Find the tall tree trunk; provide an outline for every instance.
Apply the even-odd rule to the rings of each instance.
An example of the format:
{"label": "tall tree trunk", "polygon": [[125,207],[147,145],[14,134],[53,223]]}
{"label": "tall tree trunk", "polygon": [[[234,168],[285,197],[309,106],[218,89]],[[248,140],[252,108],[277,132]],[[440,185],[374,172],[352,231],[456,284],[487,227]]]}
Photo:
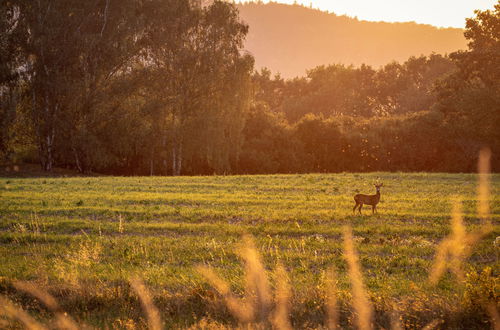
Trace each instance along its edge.
{"label": "tall tree trunk", "polygon": [[46,159],[45,170],[48,171],[52,171],[53,165],[53,135],[49,133],[46,137]]}
{"label": "tall tree trunk", "polygon": [[181,175],[182,165],[182,142],[181,140],[178,146],[177,161],[177,165],[176,167],[177,171],[176,175],[178,176]]}
{"label": "tall tree trunk", "polygon": [[154,147],[151,148],[150,163],[150,176],[153,176],[154,174]]}
{"label": "tall tree trunk", "polygon": [[81,163],[80,160],[78,153],[75,147],[73,145],[72,149],[74,156],[75,160],[75,164],[77,168],[80,173],[83,173],[83,168]]}
{"label": "tall tree trunk", "polygon": [[[43,141],[42,136],[40,124],[40,120],[37,116],[33,116],[34,120],[36,136],[38,140],[38,154],[40,165],[43,171],[44,169],[45,171],[45,165]],[[36,90],[32,89],[32,100],[31,109],[33,112],[37,108],[36,103],[37,100],[35,91]]]}
{"label": "tall tree trunk", "polygon": [[46,143],[46,158],[45,171],[52,171],[53,167],[54,159],[54,150],[53,148],[56,130],[55,132],[55,126],[54,119],[57,114],[58,110],[58,105],[56,104],[52,112],[46,100],[46,120],[49,122],[44,124],[48,127],[47,132],[45,137]]}
{"label": "tall tree trunk", "polygon": [[180,162],[179,161],[180,154],[179,153],[180,150],[179,145],[179,134],[178,123],[175,121],[179,118],[177,118],[175,110],[174,110],[172,114],[172,128],[173,132],[172,147],[172,176],[176,176],[180,175],[180,171],[179,166]]}
{"label": "tall tree trunk", "polygon": [[38,153],[40,165],[42,170],[45,170],[46,165],[45,154],[43,144],[41,141],[38,144]]}
{"label": "tall tree trunk", "polygon": [[173,165],[172,174],[173,176],[177,176],[181,175],[182,165],[182,142],[174,141],[174,143],[172,151],[172,167]]}
{"label": "tall tree trunk", "polygon": [[175,140],[172,149],[172,175],[175,176],[177,175],[177,158],[176,160],[177,154],[177,147],[176,142]]}
{"label": "tall tree trunk", "polygon": [[[163,162],[164,174],[164,175],[168,175],[168,164],[167,157],[163,157],[162,162]],[[165,133],[162,139],[162,150],[166,150],[167,148],[167,136]]]}

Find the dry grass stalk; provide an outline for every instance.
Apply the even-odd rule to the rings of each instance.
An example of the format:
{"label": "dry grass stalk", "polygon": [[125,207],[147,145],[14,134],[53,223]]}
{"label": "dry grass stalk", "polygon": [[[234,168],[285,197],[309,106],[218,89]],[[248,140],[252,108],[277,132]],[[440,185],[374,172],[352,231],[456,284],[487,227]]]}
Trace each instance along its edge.
{"label": "dry grass stalk", "polygon": [[[247,326],[251,324],[255,327],[261,326],[269,321],[274,324],[274,322],[284,329],[291,327],[288,318],[289,309],[288,304],[290,295],[288,287],[288,284],[278,282],[277,300],[280,306],[277,306],[276,311],[272,314],[272,299],[271,290],[267,275],[259,254],[256,249],[252,239],[248,236],[243,236],[243,242],[238,252],[245,264],[245,293],[243,298],[237,298],[230,290],[229,284],[225,281],[219,278],[211,268],[205,267],[198,267],[198,271],[208,280],[223,297],[228,308],[232,315],[235,316],[242,326]],[[278,271],[284,273],[284,269]]]}
{"label": "dry grass stalk", "polygon": [[54,313],[56,318],[55,321],[57,326],[61,329],[75,330],[79,329],[78,324],[65,312],[62,309],[54,297],[47,292],[37,287],[33,283],[19,282],[15,282],[14,287],[18,290],[25,292],[33,296],[39,300],[50,310]]}
{"label": "dry grass stalk", "polygon": [[500,315],[497,309],[497,307],[495,303],[492,303],[487,306],[487,310],[489,315],[491,319],[492,327],[492,329],[496,330],[500,330]]}
{"label": "dry grass stalk", "polygon": [[478,215],[481,220],[483,225],[491,226],[490,209],[490,167],[491,151],[488,149],[484,149],[480,151],[478,165],[479,180],[478,189],[477,196],[478,194]]}
{"label": "dry grass stalk", "polygon": [[432,321],[424,327],[423,326],[422,330],[430,330],[435,329],[438,325],[442,323],[442,321],[437,319]]}
{"label": "dry grass stalk", "polygon": [[353,306],[356,313],[356,319],[357,327],[362,330],[372,329],[372,321],[373,309],[367,297],[367,294],[363,284],[361,271],[360,269],[358,256],[355,252],[351,228],[346,226],[344,229],[344,257],[345,257],[349,267],[349,277],[351,282],[353,299]]}
{"label": "dry grass stalk", "polygon": [[433,265],[429,274],[429,280],[431,284],[436,284],[447,269],[447,259],[449,247],[449,240],[445,240],[439,244],[436,248],[436,254]]}
{"label": "dry grass stalk", "polygon": [[226,325],[208,318],[202,318],[201,320],[187,328],[184,329],[189,330],[233,330],[236,328],[229,325]]}
{"label": "dry grass stalk", "polygon": [[21,282],[16,282],[13,284],[16,289],[27,293],[33,296],[38,299],[48,308],[52,311],[59,312],[61,309],[55,298],[46,292],[40,289],[31,283]]}
{"label": "dry grass stalk", "polygon": [[43,330],[48,329],[34,319],[27,313],[21,308],[16,306],[8,299],[0,295],[0,313],[12,319],[20,321],[26,329],[33,330]]}
{"label": "dry grass stalk", "polygon": [[121,234],[123,234],[124,230],[123,221],[123,217],[122,219],[121,213],[118,217],[119,222],[118,227],[118,232]]}
{"label": "dry grass stalk", "polygon": [[470,255],[475,244],[486,235],[492,231],[489,203],[490,201],[490,194],[489,177],[491,152],[487,149],[483,149],[480,153],[478,165],[479,178],[478,191],[478,215],[482,222],[481,227],[475,231],[467,233],[463,222],[461,202],[457,198],[453,204],[452,217],[452,233],[441,242],[436,249],[437,252],[434,263],[429,276],[429,279],[432,284],[436,284],[444,273],[448,268],[456,275],[458,279],[463,280],[463,276],[462,265]]}
{"label": "dry grass stalk", "polygon": [[148,322],[148,328],[152,330],[160,330],[163,328],[161,320],[159,311],[154,304],[150,294],[141,279],[137,279],[130,280],[131,286],[138,296],[141,302],[142,307],[146,314]]}
{"label": "dry grass stalk", "polygon": [[393,310],[390,315],[391,330],[403,330],[403,328],[400,321],[400,316],[398,312],[394,309]]}
{"label": "dry grass stalk", "polygon": [[478,163],[478,174],[479,180],[477,192],[477,197],[478,201],[477,206],[478,216],[481,221],[481,227],[474,233],[474,237],[470,237],[476,241],[477,241],[491,232],[493,229],[491,218],[490,202],[491,198],[490,183],[490,172],[491,168],[490,164],[491,156],[491,150],[486,148],[480,151]]}
{"label": "dry grass stalk", "polygon": [[337,289],[335,281],[336,277],[335,271],[332,266],[327,272],[326,277],[326,321],[326,328],[332,330],[339,328],[339,322],[337,294]]}
{"label": "dry grass stalk", "polygon": [[453,205],[451,222],[452,232],[451,243],[449,246],[449,251],[450,257],[449,266],[451,271],[462,281],[464,277],[462,269],[462,263],[466,257],[470,254],[470,251],[472,244],[466,244],[466,229],[463,222],[462,209],[462,203],[458,200],[456,200]]}
{"label": "dry grass stalk", "polygon": [[465,228],[463,223],[462,210],[462,204],[457,198],[453,204],[451,224],[452,229],[452,233],[441,242],[436,249],[437,251],[433,266],[429,275],[429,279],[432,284],[436,284],[444,273],[449,268],[459,279],[463,280],[463,274],[461,265],[464,259],[468,254],[469,247],[466,241],[467,239]]}
{"label": "dry grass stalk", "polygon": [[246,297],[253,301],[254,310],[256,314],[255,317],[258,322],[265,321],[268,317],[270,313],[272,302],[271,290],[267,275],[259,254],[253,241],[250,236],[245,235],[239,253],[241,257],[245,262],[246,286]]}
{"label": "dry grass stalk", "polygon": [[208,267],[201,266],[197,268],[198,272],[204,276],[211,284],[222,296],[230,312],[240,323],[245,324],[253,322],[254,318],[254,309],[253,304],[249,303],[246,299],[240,299],[235,296],[230,290],[229,284],[218,276],[212,269]]}
{"label": "dry grass stalk", "polygon": [[271,319],[271,323],[274,328],[281,330],[293,329],[289,318],[290,312],[291,288],[289,282],[287,274],[284,268],[281,264],[278,264],[276,270],[276,294],[275,311]]}

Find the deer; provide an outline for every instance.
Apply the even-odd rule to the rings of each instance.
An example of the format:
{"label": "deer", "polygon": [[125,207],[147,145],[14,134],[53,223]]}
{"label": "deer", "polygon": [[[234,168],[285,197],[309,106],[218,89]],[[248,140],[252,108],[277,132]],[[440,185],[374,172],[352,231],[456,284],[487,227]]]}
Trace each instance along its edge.
{"label": "deer", "polygon": [[373,215],[376,211],[376,207],[380,200],[380,189],[383,185],[383,183],[379,183],[381,184],[373,184],[376,188],[376,193],[375,195],[371,195],[357,194],[354,196],[355,205],[353,209],[353,213],[355,213],[355,211],[359,204],[359,214],[361,214],[361,209],[364,204],[371,205],[372,207],[372,213]]}

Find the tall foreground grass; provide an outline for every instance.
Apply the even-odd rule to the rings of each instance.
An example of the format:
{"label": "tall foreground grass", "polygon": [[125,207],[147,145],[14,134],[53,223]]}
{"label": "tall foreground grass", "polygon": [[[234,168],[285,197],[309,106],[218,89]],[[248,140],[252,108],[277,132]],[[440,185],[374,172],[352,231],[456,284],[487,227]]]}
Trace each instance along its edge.
{"label": "tall foreground grass", "polygon": [[[239,295],[232,292],[230,283],[219,276],[216,269],[200,265],[198,270],[215,289],[236,321],[230,325],[244,328],[266,328],[291,329],[293,321],[292,309],[293,291],[286,271],[282,265],[277,264],[272,275],[264,267],[262,259],[251,237],[244,236],[237,252],[245,266],[244,295]],[[478,216],[481,220],[480,227],[468,232],[463,222],[462,204],[458,195],[454,200],[451,221],[451,232],[437,247],[433,266],[429,273],[429,285],[436,285],[444,274],[449,271],[455,276],[457,285],[463,285],[466,277],[464,266],[474,247],[484,236],[491,232],[492,228],[489,206],[490,197],[489,178],[489,152],[482,152],[479,160]],[[351,227],[343,227],[343,253],[348,269],[352,299],[350,311],[353,321],[342,316],[342,307],[339,303],[335,270],[333,266],[326,273],[324,299],[325,316],[324,327],[331,329],[347,326],[353,326],[360,329],[372,329],[377,327],[374,318],[374,308],[363,279],[363,273],[356,250]],[[0,311],[5,316],[3,325],[11,327],[17,322],[30,329],[39,329],[52,328],[69,329],[86,328],[86,325],[78,324],[63,310],[52,296],[42,289],[25,282],[16,282],[13,287],[38,299],[53,315],[48,323],[41,323],[20,307],[5,297],[0,297]],[[147,327],[151,329],[161,329],[164,324],[160,317],[160,313],[149,290],[140,279],[135,278],[130,281],[130,286],[138,297],[144,312]],[[480,306],[489,313],[492,325],[498,329],[498,310],[495,304]],[[210,320],[202,320],[192,327],[205,328],[216,328],[227,326]],[[391,316],[392,329],[398,329],[403,327],[396,311]],[[437,319],[427,324],[424,328],[431,329],[439,326],[441,320]],[[122,228],[118,232],[124,232],[121,217],[118,225]]]}

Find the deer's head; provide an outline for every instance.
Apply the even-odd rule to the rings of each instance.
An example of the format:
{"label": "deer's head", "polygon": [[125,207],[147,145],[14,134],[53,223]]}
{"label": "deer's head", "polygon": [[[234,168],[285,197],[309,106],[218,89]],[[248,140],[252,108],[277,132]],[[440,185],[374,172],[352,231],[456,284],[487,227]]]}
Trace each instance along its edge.
{"label": "deer's head", "polygon": [[383,185],[383,183],[379,183],[381,184],[374,184],[375,188],[376,186],[376,191],[379,192],[380,192],[380,189]]}

